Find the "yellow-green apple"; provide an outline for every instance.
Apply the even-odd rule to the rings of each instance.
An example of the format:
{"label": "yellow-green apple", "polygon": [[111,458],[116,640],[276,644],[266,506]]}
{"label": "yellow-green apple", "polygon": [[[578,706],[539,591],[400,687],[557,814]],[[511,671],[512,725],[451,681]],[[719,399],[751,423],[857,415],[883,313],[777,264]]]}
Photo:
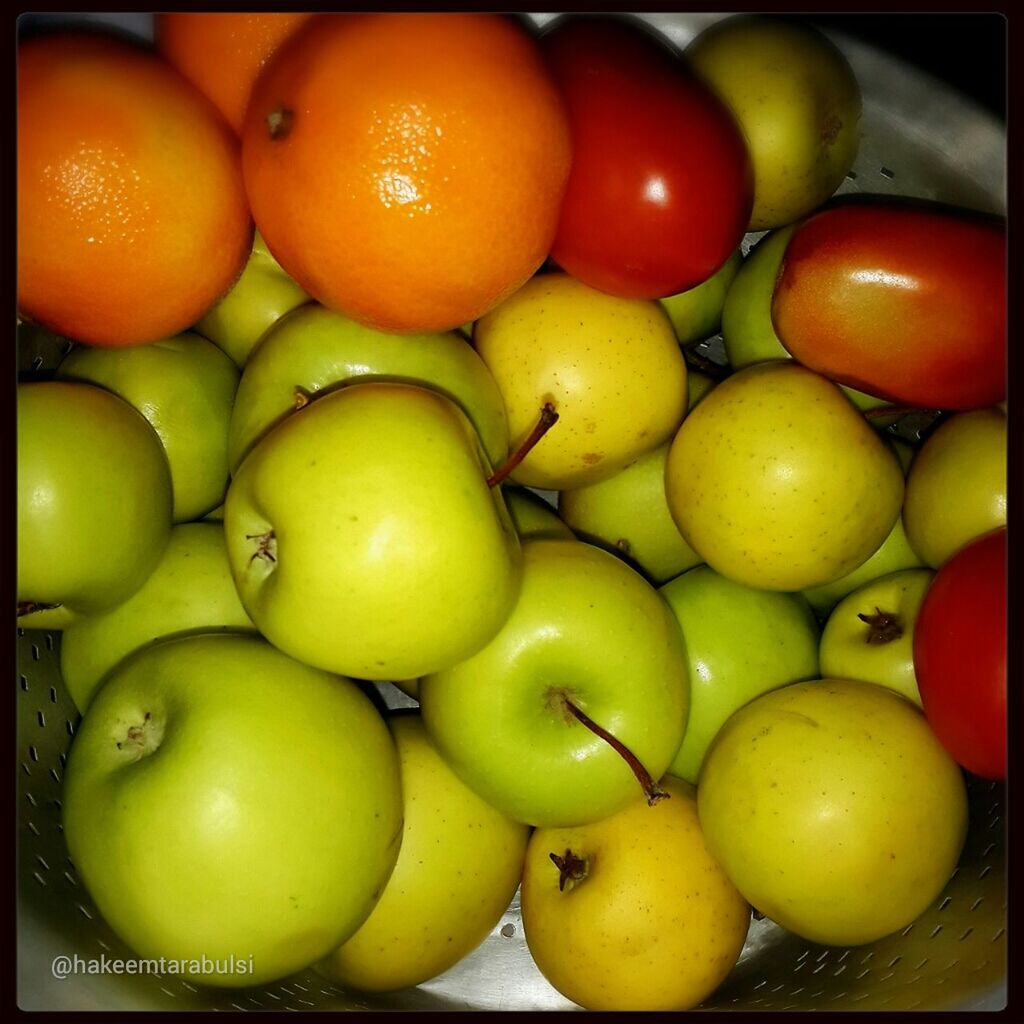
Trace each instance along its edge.
{"label": "yellow-green apple", "polygon": [[682,740],[690,697],[682,634],[666,603],[638,573],[604,550],[574,540],[528,539],[523,543],[523,583],[515,608],[495,637],[479,653],[446,670],[420,679],[419,696],[424,722],[445,760],[469,786],[508,817],[532,825],[578,824],[596,820],[623,807],[643,789],[651,799],[657,798],[656,784],[670,764]]}
{"label": "yellow-green apple", "polygon": [[902,513],[897,519],[889,534],[876,551],[858,567],[838,579],[823,585],[804,589],[802,592],[817,615],[824,621],[840,600],[862,586],[894,572],[922,567],[923,563],[910,546],[903,523]]}
{"label": "yellow-green apple", "polygon": [[48,381],[23,384],[17,389],[17,592],[19,624],[26,628],[62,629],[81,614],[92,614],[125,600],[141,586],[160,559],[170,533],[172,500],[170,471],[160,439],[143,416],[115,394],[88,383]]}
{"label": "yellow-green apple", "polygon": [[401,847],[396,865],[373,911],[356,933],[317,966],[321,972],[344,987],[368,991],[387,991],[418,985],[450,968],[483,941],[509,905],[520,881],[529,828],[504,816],[481,799],[451,771],[431,741],[417,712],[392,713],[387,720],[398,751],[403,794],[404,821]]}
{"label": "yellow-green apple", "polygon": [[195,329],[222,349],[240,368],[244,367],[250,354],[267,329],[290,311],[309,301],[309,297],[286,273],[274,259],[260,234],[256,231],[250,257],[242,274],[231,290],[196,323]]}
{"label": "yellow-green apple", "polygon": [[909,925],[932,903],[947,883],[960,857],[967,830],[967,795],[963,775],[927,723],[919,707],[887,688],[863,681],[827,679],[794,684],[758,697],[731,717],[710,747],[698,783],[699,815],[708,846],[742,894],[761,913],[802,938],[826,945],[858,945],[874,941]]}
{"label": "yellow-green apple", "polygon": [[559,511],[564,521],[584,540],[601,546],[624,558],[658,585],[703,562],[703,558],[693,550],[682,535],[669,511],[665,489],[665,470],[670,442],[666,442],[658,448],[645,454],[611,477],[582,487],[563,491],[558,495]]}
{"label": "yellow-green apple", "polygon": [[708,746],[730,715],[758,695],[786,684],[818,677],[819,627],[806,601],[798,594],[758,589],[730,580],[703,564],[659,588],[681,626],[685,642],[691,689],[690,715],[684,740],[668,772],[695,784]]}
{"label": "yellow-green apple", "polygon": [[717,381],[706,373],[690,369],[687,376],[688,410],[691,411],[713,388]]}
{"label": "yellow-green apple", "polygon": [[223,528],[218,522],[183,523],[173,527],[161,559],[143,585],[125,601],[111,609],[79,618],[65,629],[60,648],[61,676],[77,708],[84,713],[103,677],[127,655],[158,638],[190,632],[225,630],[256,632],[241,604],[228,565]]}
{"label": "yellow-green apple", "polygon": [[742,262],[742,253],[737,249],[730,258],[708,279],[692,289],[658,300],[669,316],[679,344],[684,345],[704,339],[715,333],[719,329],[725,296]]}
{"label": "yellow-green apple", "polygon": [[970,541],[1007,523],[1007,423],[1005,413],[995,407],[960,413],[944,421],[928,437],[915,458],[908,477],[903,518],[910,545],[927,566],[938,568]]}
{"label": "yellow-green apple", "polygon": [[513,472],[513,481],[542,489],[560,490],[580,486],[607,477],[672,436],[686,412],[686,365],[667,315],[656,301],[619,298],[596,291],[562,272],[535,276],[509,298],[474,324],[474,345],[495,378],[507,410],[512,447],[516,448],[534,429],[542,407],[550,404],[561,418]]}
{"label": "yellow-green apple", "polygon": [[398,335],[373,330],[312,302],[278,322],[267,333],[245,366],[235,402],[229,433],[229,460],[233,473],[256,441],[297,407],[344,383],[363,378],[396,380],[429,385],[458,403],[476,428],[491,463],[497,467],[508,455],[508,428],[504,405],[493,378],[470,344],[454,332],[408,335]]}
{"label": "yellow-green apple", "polygon": [[391,737],[371,701],[350,681],[293,661],[258,637],[222,634],[169,639],[144,648],[120,664],[95,697],[73,743],[64,780],[63,818],[68,850],[81,879],[108,924],[139,956],[180,960],[249,961],[245,973],[184,971],[204,984],[236,986],[265,983],[311,965],[347,939],[369,915],[395,863],[401,839],[402,800],[397,758]]}
{"label": "yellow-green apple", "polygon": [[861,94],[855,74],[841,51],[814,27],[801,22],[746,14],[719,21],[699,34],[685,51],[691,67],[730,108],[745,136],[754,170],[754,201],[749,226],[754,231],[790,224],[827,200],[842,182],[858,153],[861,133]]}
{"label": "yellow-green apple", "polygon": [[573,827],[538,828],[533,832],[527,850],[521,897],[524,932],[532,957],[549,982],[568,998],[589,1010],[684,1010],[696,1006],[721,984],[740,956],[749,927],[750,908],[708,850],[701,831],[693,786],[674,778],[664,783],[671,798],[649,807],[641,798],[596,823]]}
{"label": "yellow-green apple", "polygon": [[[859,566],[840,578],[829,583],[803,590],[804,595],[820,619],[824,620],[839,600],[863,585],[895,571],[922,567],[923,563],[910,546],[904,529],[902,512],[886,538],[875,552]],[[895,453],[906,476],[915,454],[913,446],[899,438],[885,437]]]}
{"label": "yellow-green apple", "polygon": [[823,676],[864,680],[888,687],[921,706],[913,658],[913,636],[918,613],[934,574],[930,569],[920,568],[895,572],[867,583],[846,596],[833,609],[822,631],[820,643],[820,669]]}
{"label": "yellow-green apple", "polygon": [[494,636],[513,607],[520,580],[520,546],[498,488],[488,487],[489,466],[472,425],[456,404],[439,392],[406,383],[357,382],[323,396],[276,426],[250,452],[232,480],[225,506],[224,521],[229,563],[245,609],[261,632],[286,653],[317,667],[362,679],[409,679],[445,668],[474,654]]}
{"label": "yellow-green apple", "polygon": [[506,485],[503,489],[504,498],[513,523],[520,538],[542,536],[559,537],[563,539],[574,539],[574,533],[550,504],[534,492],[521,487]]}
{"label": "yellow-green apple", "polygon": [[719,384],[684,421],[672,443],[666,468],[666,491],[671,514],[687,542],[718,572],[752,587],[792,591],[828,583],[860,565],[881,545],[900,513],[905,481],[897,458],[835,384],[791,361],[774,361],[745,367]]}
{"label": "yellow-green apple", "polygon": [[239,378],[238,369],[220,349],[195,333],[189,332],[141,346],[126,348],[75,347],[58,366],[57,379],[86,381],[104,387],[126,400],[147,418],[164,445],[171,472],[174,523],[187,522],[200,518],[223,501],[228,481],[227,443],[229,422]]}
{"label": "yellow-green apple", "polygon": [[[747,256],[729,288],[725,298],[721,321],[723,341],[730,364],[735,371],[762,361],[792,358],[775,331],[771,315],[772,299],[779,271],[786,248],[795,228],[792,224],[774,231],[763,237]],[[842,386],[843,391],[860,409],[869,410],[888,405],[888,401]],[[883,427],[895,422],[896,416],[872,418],[872,426]]]}

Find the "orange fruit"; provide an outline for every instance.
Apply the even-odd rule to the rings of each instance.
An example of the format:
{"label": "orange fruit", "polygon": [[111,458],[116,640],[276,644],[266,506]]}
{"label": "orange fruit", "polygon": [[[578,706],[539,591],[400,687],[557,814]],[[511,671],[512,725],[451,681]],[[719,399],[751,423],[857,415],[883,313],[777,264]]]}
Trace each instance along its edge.
{"label": "orange fruit", "polygon": [[17,240],[18,306],[21,315],[61,335],[96,345],[125,347],[177,334],[197,320],[228,290],[243,269],[251,248],[252,226],[242,180],[237,140],[206,99],[152,51],[119,38],[78,31],[29,39],[19,48]]}
{"label": "orange fruit", "polygon": [[532,36],[511,18],[484,13],[321,14],[283,44],[255,85],[243,134],[243,170],[256,224],[276,260],[306,291],[325,305],[376,329],[398,332],[445,330],[478,318],[522,285],[546,258],[553,238],[571,161],[568,119]]}
{"label": "orange fruit", "polygon": [[182,74],[195,84],[220,110],[237,133],[241,133],[252,86],[266,61],[283,41],[312,15],[305,13],[178,13],[157,14],[155,21],[156,45],[161,54]]}

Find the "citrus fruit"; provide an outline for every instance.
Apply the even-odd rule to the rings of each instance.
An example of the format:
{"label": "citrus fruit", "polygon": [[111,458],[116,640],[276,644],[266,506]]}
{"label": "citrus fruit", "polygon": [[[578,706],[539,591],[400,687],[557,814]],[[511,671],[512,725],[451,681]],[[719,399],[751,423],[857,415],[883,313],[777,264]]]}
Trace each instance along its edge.
{"label": "citrus fruit", "polygon": [[192,82],[214,103],[237,133],[241,133],[246,109],[254,81],[267,60],[281,43],[312,15],[305,13],[193,13],[176,12],[157,14],[155,21],[157,49],[177,70]]}
{"label": "citrus fruit", "polygon": [[545,260],[553,237],[571,160],[568,124],[559,94],[544,67],[535,40],[512,19],[494,14],[326,14],[311,20],[278,50],[255,85],[243,134],[243,169],[257,226],[278,262],[314,299],[380,331],[411,332],[451,329],[482,315],[522,285]]}
{"label": "citrus fruit", "polygon": [[237,142],[206,100],[153,52],[120,38],[79,31],[31,38],[20,46],[18,77],[18,305],[21,315],[65,336],[96,345],[121,346],[143,343],[174,335],[191,325],[228,289],[243,268],[251,247],[252,227],[242,181]]}

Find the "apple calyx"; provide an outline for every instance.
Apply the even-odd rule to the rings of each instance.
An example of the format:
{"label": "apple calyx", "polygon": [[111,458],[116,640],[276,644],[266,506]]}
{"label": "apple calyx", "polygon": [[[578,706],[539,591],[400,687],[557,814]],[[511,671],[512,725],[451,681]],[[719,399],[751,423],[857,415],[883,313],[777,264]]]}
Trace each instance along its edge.
{"label": "apple calyx", "polygon": [[538,422],[531,432],[518,448],[508,458],[487,480],[488,487],[494,488],[510,475],[548,431],[557,421],[559,416],[553,403],[547,401],[542,408]]}
{"label": "apple calyx", "polygon": [[53,610],[60,608],[62,604],[56,603],[50,603],[29,600],[18,602],[17,609],[17,617],[21,617],[35,612]]}
{"label": "apple calyx", "polygon": [[294,122],[294,112],[282,105],[271,112],[266,119],[269,138],[275,142],[286,137],[291,132]]}
{"label": "apple calyx", "polygon": [[624,759],[641,785],[649,807],[661,800],[670,798],[670,794],[660,788],[639,759],[619,740],[591,719],[567,697],[563,694],[560,699],[566,712],[606,742]]}
{"label": "apple calyx", "polygon": [[588,861],[577,856],[570,850],[566,848],[564,856],[560,856],[553,852],[549,854],[549,858],[559,870],[559,891],[563,893],[568,882],[571,888],[586,877],[588,870]]}
{"label": "apple calyx", "polygon": [[156,722],[153,718],[151,712],[146,711],[143,716],[142,723],[138,725],[133,725],[128,728],[123,740],[117,741],[116,746],[119,751],[126,751],[132,755],[132,760],[136,761],[154,752],[159,746],[163,737],[163,725]]}
{"label": "apple calyx", "polygon": [[295,385],[293,392],[293,406],[296,411],[306,407],[311,401],[313,396],[304,388],[300,385]]}
{"label": "apple calyx", "polygon": [[904,631],[901,619],[896,613],[885,612],[876,606],[874,615],[858,614],[858,618],[869,627],[864,641],[870,645],[880,645],[889,643],[899,639],[903,635]]}
{"label": "apple calyx", "polygon": [[246,535],[246,540],[257,540],[256,549],[249,559],[250,565],[257,557],[274,564],[277,560],[276,555],[277,551],[276,538],[273,529],[261,534],[254,534]]}
{"label": "apple calyx", "polygon": [[631,554],[631,545],[628,539],[624,538],[619,538],[615,543],[615,547],[625,555],[628,556]]}

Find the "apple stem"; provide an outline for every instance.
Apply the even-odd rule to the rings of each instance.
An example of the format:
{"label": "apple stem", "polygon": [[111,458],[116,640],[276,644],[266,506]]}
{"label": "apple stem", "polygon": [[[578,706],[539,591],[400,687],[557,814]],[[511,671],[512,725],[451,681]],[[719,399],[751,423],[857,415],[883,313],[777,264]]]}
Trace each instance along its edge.
{"label": "apple stem", "polygon": [[633,753],[622,743],[601,726],[594,722],[568,698],[563,698],[566,709],[582,724],[610,745],[626,762],[641,785],[650,807],[660,800],[670,798],[670,794],[660,788],[645,767]]}
{"label": "apple stem", "polygon": [[293,406],[296,411],[306,407],[310,402],[312,397],[309,392],[300,385],[296,385],[293,390]]}
{"label": "apple stem", "polygon": [[18,602],[17,609],[17,616],[20,617],[39,611],[59,609],[62,606],[58,603],[47,603],[28,600]]}
{"label": "apple stem", "polygon": [[902,622],[896,613],[884,612],[876,606],[874,615],[858,614],[858,618],[869,627],[865,640],[868,645],[880,645],[889,643],[899,639],[904,633]]}
{"label": "apple stem", "polygon": [[571,850],[566,849],[563,858],[553,852],[548,855],[551,860],[559,870],[559,891],[563,892],[567,882],[576,883],[586,877],[588,864],[585,860],[576,856]]}
{"label": "apple stem", "polygon": [[552,403],[548,402],[542,407],[539,420],[527,438],[487,480],[488,486],[493,488],[502,482],[523,460],[553,425],[557,422],[559,415]]}

